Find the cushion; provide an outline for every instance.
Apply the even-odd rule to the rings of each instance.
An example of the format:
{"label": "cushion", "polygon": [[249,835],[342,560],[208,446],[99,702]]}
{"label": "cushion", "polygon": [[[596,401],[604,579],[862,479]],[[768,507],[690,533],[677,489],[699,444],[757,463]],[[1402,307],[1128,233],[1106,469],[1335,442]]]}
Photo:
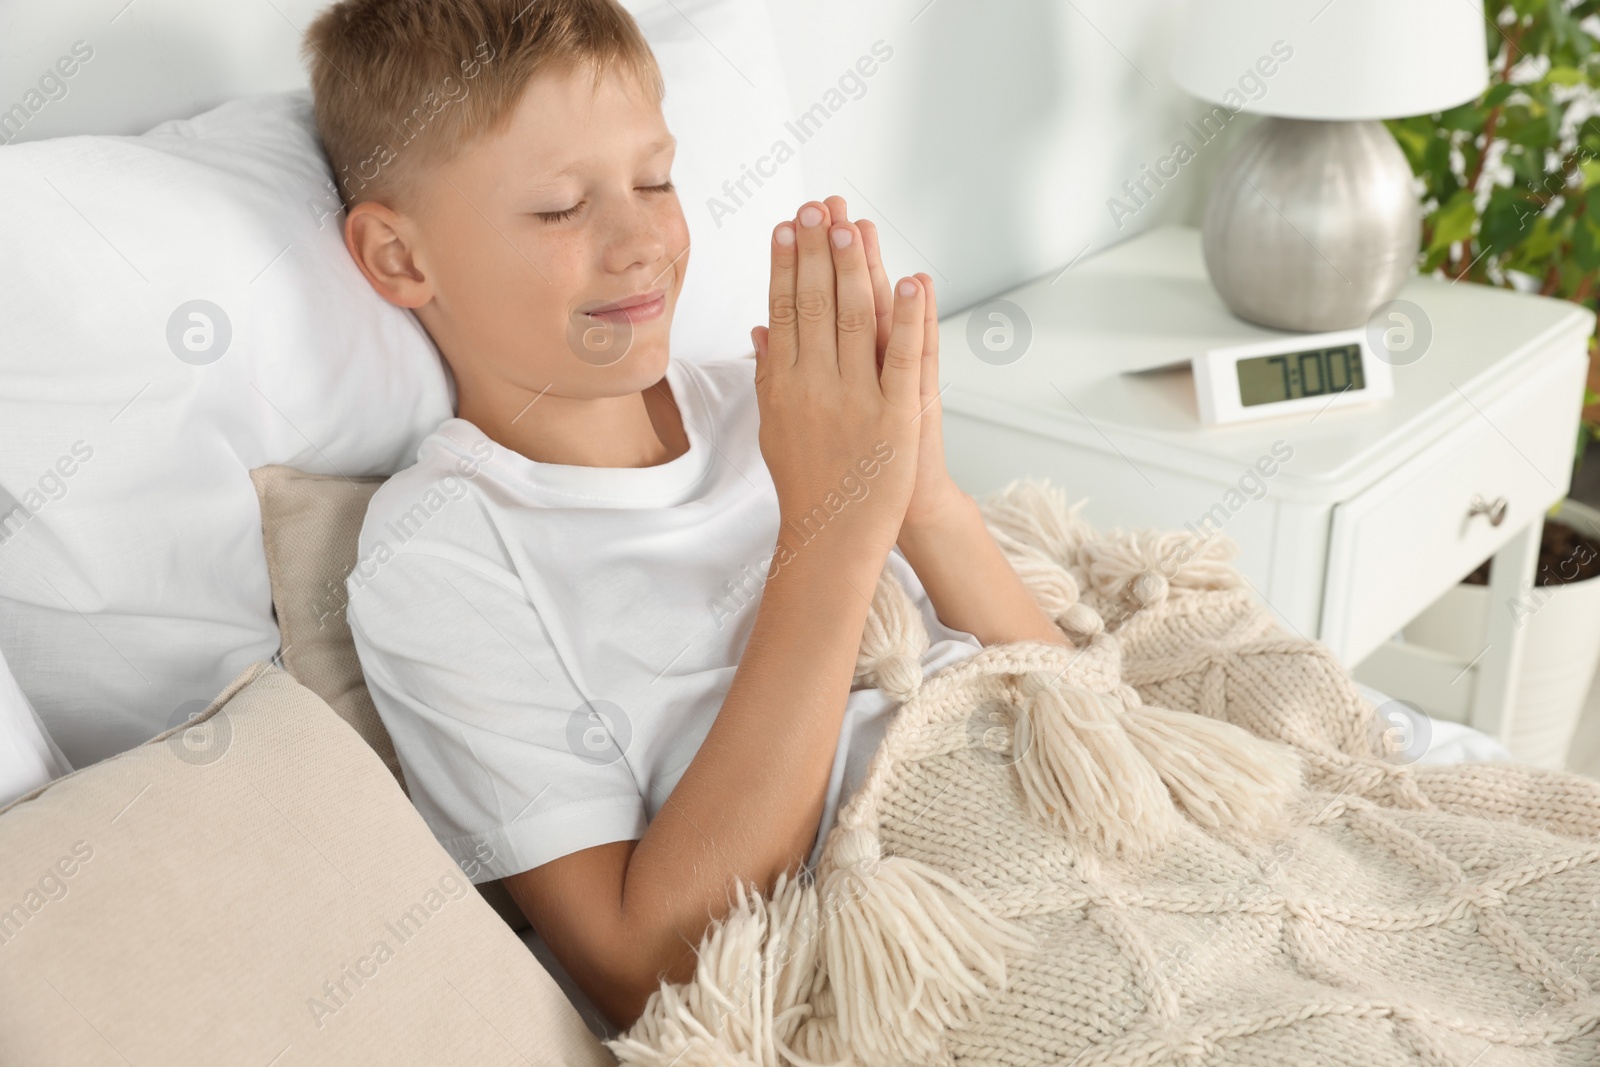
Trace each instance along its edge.
{"label": "cushion", "polygon": [[11,674],[4,656],[0,651],[0,805],[70,771],[70,766],[41,723],[36,713]]}
{"label": "cushion", "polygon": [[[339,236],[339,208],[304,90],[229,102],[194,119],[165,123],[141,137],[79,136],[13,145],[0,155],[0,199],[28,209],[0,212],[0,246],[30,251],[0,259],[7,311],[0,323],[0,518],[0,639],[21,687],[71,763],[83,766],[136,744],[187,716],[248,663],[273,656],[278,643],[249,469],[275,463],[350,478],[387,475],[412,463],[421,438],[454,412],[448,371],[412,315],[377,298],[348,257]],[[800,159],[768,166],[790,110],[766,5],[736,0],[625,0],[657,54],[667,87],[666,117],[681,144],[675,172],[694,250],[673,329],[674,351],[688,358],[719,358],[748,351],[748,328],[764,319],[768,228],[804,197]]]}
{"label": "cushion", "polygon": [[[404,790],[404,777],[390,739],[367,690],[345,613],[347,576],[356,564],[359,533],[368,501],[384,478],[351,479],[310,473],[279,465],[269,465],[249,472],[260,502],[262,531],[274,608],[283,641],[278,661],[285,670],[322,699],[368,743]],[[528,930],[531,925],[498,879],[480,883],[478,889],[514,931]]]}
{"label": "cushion", "polygon": [[528,950],[474,892],[369,748],[320,698],[264,661],[242,671],[192,724],[175,728],[124,754],[72,773],[0,810],[0,951],[0,1024],[7,1062],[35,1064],[152,1063],[206,1067],[220,1063],[610,1064],[614,1061]]}
{"label": "cushion", "polygon": [[404,789],[404,779],[395,751],[367,690],[345,615],[347,576],[356,564],[358,536],[370,498],[385,479],[377,477],[355,478],[313,474],[282,465],[269,465],[250,471],[260,507],[262,538],[281,645],[277,662],[296,679],[319,696],[365,740]]}

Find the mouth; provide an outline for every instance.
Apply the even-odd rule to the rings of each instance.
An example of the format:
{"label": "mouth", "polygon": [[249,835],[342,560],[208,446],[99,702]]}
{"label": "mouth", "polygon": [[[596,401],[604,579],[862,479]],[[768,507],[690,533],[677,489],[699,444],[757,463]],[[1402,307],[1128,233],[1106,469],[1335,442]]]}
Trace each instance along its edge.
{"label": "mouth", "polygon": [[665,299],[669,289],[665,287],[660,287],[637,294],[609,303],[586,309],[580,307],[579,314],[607,321],[637,323],[653,320],[661,316],[665,308]]}

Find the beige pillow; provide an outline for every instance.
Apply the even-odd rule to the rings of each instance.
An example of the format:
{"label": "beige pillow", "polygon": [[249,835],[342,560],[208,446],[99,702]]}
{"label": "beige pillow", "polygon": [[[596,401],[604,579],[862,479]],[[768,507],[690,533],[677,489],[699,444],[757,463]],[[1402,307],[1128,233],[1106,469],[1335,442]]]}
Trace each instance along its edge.
{"label": "beige pillow", "polygon": [[614,1064],[546,971],[477,894],[367,746],[323,702],[283,671],[262,661],[241,672],[199,718],[124,753],[58,779],[0,811],[0,1062],[34,1065],[137,1064],[207,1067],[217,1064]]}
{"label": "beige pillow", "polygon": [[[368,692],[346,617],[346,579],[357,563],[359,534],[369,500],[386,478],[310,474],[285,465],[268,465],[250,471],[259,499],[272,599],[282,641],[278,660],[289,673],[329,704],[373,749],[404,789],[404,778],[391,741]],[[478,889],[515,931],[531,926],[500,881],[480,883]]]}
{"label": "beige pillow", "polygon": [[390,739],[367,690],[346,619],[346,579],[357,563],[359,533],[370,498],[386,479],[382,477],[346,477],[309,474],[284,465],[269,465],[249,471],[258,496],[273,604],[282,642],[278,660],[289,673],[319,696],[365,739],[404,788],[404,778]]}

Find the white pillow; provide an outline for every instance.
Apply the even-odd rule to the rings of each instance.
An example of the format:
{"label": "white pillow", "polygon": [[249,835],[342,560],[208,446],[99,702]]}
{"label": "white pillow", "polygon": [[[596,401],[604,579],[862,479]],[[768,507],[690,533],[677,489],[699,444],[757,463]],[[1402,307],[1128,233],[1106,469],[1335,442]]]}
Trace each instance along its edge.
{"label": "white pillow", "polygon": [[[278,650],[251,468],[276,463],[326,475],[390,474],[413,463],[418,441],[454,412],[446,367],[413,316],[377,298],[348,257],[339,238],[337,203],[304,91],[233,101],[193,119],[166,123],[140,137],[80,136],[8,146],[0,164],[0,265],[0,643],[12,649],[17,681],[70,761],[80,767],[135,745],[195,712],[245,666]],[[667,87],[666,119],[681,143],[675,170],[694,246],[673,332],[674,351],[688,358],[723,358],[749,350],[748,328],[764,319],[768,229],[803,197],[800,160],[790,160],[718,225],[706,201],[768,152],[789,110],[766,6],[746,0],[635,0],[627,2],[656,52]],[[326,591],[325,610],[343,611],[343,587]]]}
{"label": "white pillow", "polygon": [[329,197],[326,165],[311,133],[308,96],[300,93],[231,102],[191,120],[166,123],[141,137],[81,136],[10,146],[0,158],[0,245],[29,254],[0,256],[0,287],[10,309],[0,322],[0,487],[0,643],[12,650],[18,680],[71,762],[80,767],[135,745],[175,723],[191,702],[207,700],[251,661],[271,657],[278,647],[250,469],[270,462],[344,475],[388,473],[413,461],[416,443],[450,414],[443,365],[413,318],[376,296],[344,251],[336,223],[314,210]]}
{"label": "white pillow", "polygon": [[9,669],[4,654],[0,651],[0,807],[71,770],[71,766],[49,735]]}

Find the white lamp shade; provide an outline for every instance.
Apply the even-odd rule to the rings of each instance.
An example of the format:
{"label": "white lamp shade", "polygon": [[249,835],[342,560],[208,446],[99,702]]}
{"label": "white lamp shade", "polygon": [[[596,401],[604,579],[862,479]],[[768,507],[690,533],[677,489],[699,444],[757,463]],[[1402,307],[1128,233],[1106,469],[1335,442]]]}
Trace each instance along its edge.
{"label": "white lamp shade", "polygon": [[1385,119],[1436,112],[1476,98],[1487,87],[1486,20],[1479,6],[1469,0],[1192,0],[1182,17],[1170,73],[1177,84],[1191,94],[1236,110],[1290,118],[1333,120]]}

